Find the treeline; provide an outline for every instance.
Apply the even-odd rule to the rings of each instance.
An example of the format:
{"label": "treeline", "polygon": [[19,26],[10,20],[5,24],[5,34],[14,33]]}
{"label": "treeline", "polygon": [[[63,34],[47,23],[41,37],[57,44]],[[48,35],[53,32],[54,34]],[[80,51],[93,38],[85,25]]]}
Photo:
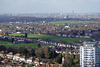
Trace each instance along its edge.
{"label": "treeline", "polygon": [[59,54],[55,52],[55,50],[48,47],[42,47],[39,45],[38,44],[38,48],[32,48],[29,46],[26,48],[25,46],[19,47],[21,48],[13,47],[7,47],[3,45],[0,45],[0,51],[5,51],[5,53],[13,52],[13,54],[20,53],[21,55],[25,55],[26,57],[27,58],[32,57],[39,58],[41,62],[42,61],[46,63],[52,63],[52,64],[56,63],[63,64],[63,67],[80,67],[79,62],[79,55],[73,55],[75,54],[70,55],[69,52],[68,48],[67,50],[66,48],[65,54]]}
{"label": "treeline", "polygon": [[[35,57],[43,59],[45,62],[54,63],[56,62],[61,64],[62,62],[62,54],[57,54],[54,49],[52,49],[48,47],[42,47],[39,45],[38,44],[38,48],[32,48],[29,46],[26,48],[25,46],[19,47],[21,48],[15,47],[7,47],[3,45],[0,45],[0,51],[5,51],[5,53],[13,52],[13,54],[20,53],[21,55],[25,55],[27,59],[28,58],[31,57]],[[47,58],[48,60],[49,61],[46,60]]]}

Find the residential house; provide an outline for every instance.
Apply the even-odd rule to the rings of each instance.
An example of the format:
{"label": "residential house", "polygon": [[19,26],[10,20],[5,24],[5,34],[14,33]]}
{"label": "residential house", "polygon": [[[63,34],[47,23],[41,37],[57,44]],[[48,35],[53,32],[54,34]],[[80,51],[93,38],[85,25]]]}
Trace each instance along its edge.
{"label": "residential house", "polygon": [[13,56],[13,60],[19,61],[20,59],[20,54],[18,53]]}
{"label": "residential house", "polygon": [[20,57],[19,61],[22,62],[26,62],[25,56],[24,55],[20,55]]}
{"label": "residential house", "polygon": [[13,54],[14,53],[10,52],[6,55],[8,59],[9,58],[12,59],[13,58]]}
{"label": "residential house", "polygon": [[5,58],[5,56],[4,51],[1,51],[0,54],[1,57],[4,58]]}
{"label": "residential house", "polygon": [[33,57],[31,57],[27,59],[27,63],[32,64],[33,60]]}

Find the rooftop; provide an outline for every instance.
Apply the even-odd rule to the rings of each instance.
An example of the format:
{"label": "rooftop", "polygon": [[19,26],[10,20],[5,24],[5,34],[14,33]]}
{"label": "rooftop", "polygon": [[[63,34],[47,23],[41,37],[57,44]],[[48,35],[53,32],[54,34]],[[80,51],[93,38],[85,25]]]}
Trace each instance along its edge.
{"label": "rooftop", "polygon": [[86,44],[97,44],[99,42],[96,41],[94,42],[86,42]]}

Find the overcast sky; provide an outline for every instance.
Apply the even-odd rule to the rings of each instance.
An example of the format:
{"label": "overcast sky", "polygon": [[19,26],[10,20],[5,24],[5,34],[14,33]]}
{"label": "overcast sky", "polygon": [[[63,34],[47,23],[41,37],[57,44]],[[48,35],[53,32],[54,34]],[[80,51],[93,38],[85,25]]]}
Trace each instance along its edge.
{"label": "overcast sky", "polygon": [[100,13],[100,0],[0,0],[0,13],[72,13],[73,9],[75,13]]}

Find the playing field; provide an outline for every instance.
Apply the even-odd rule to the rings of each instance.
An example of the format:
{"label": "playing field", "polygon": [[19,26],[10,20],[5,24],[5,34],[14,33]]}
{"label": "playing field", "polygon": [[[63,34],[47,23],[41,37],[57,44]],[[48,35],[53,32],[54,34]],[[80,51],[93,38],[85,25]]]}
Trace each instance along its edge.
{"label": "playing field", "polygon": [[[4,41],[0,41],[0,45],[3,45],[7,47],[19,47],[23,46],[28,47],[28,46],[33,47],[37,47],[39,45],[35,43],[26,43],[14,44],[10,42]],[[40,46],[45,47],[47,45],[42,45]]]}
{"label": "playing field", "polygon": [[[33,38],[46,39],[59,42],[60,41],[62,40],[68,42],[77,42],[81,40],[84,41],[82,40],[86,40],[86,41],[91,39],[85,38],[71,38],[59,37],[51,35],[41,34],[29,34],[28,36],[29,38]],[[9,34],[12,36],[18,36],[19,35],[20,36],[25,34]]]}
{"label": "playing field", "polygon": [[100,22],[96,22],[88,21],[51,21],[53,22],[49,22],[49,23],[57,25],[64,25],[65,23],[72,24],[85,23],[100,23]]}

